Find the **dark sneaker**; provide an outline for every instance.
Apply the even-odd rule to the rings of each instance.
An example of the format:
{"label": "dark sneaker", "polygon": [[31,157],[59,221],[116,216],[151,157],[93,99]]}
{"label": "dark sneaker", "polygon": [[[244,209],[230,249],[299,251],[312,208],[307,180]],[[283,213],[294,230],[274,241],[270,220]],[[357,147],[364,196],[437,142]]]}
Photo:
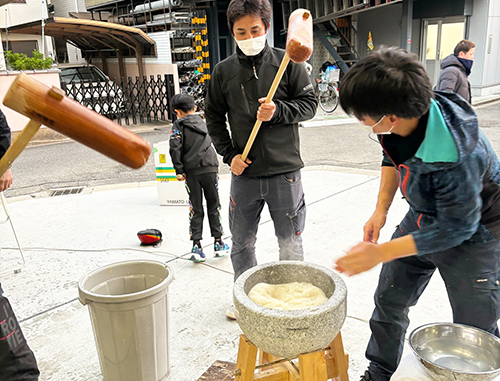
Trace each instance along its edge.
{"label": "dark sneaker", "polygon": [[367,372],[369,371],[365,371],[364,375],[361,376],[360,381],[372,381],[372,379],[369,373]]}
{"label": "dark sneaker", "polygon": [[198,262],[205,262],[206,260],[206,256],[203,252],[202,249],[196,245],[192,247],[191,253],[191,257],[189,258],[191,261]]}
{"label": "dark sneaker", "polygon": [[220,257],[224,257],[229,251],[230,250],[229,245],[221,241],[214,243],[214,258]]}

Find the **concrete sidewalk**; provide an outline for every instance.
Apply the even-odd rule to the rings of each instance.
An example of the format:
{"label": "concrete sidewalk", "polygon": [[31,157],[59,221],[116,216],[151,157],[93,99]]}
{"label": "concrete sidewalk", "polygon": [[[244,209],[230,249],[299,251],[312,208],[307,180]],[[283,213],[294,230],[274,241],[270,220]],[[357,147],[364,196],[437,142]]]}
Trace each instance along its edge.
{"label": "concrete sidewalk", "polygon": [[[156,183],[150,183],[97,188],[83,194],[33,199],[21,198],[8,200],[12,219],[21,244],[25,250],[27,264],[19,274],[10,273],[0,276],[5,295],[10,299],[29,344],[35,353],[41,370],[41,381],[102,380],[88,310],[78,302],[78,282],[88,272],[114,262],[126,260],[149,259],[164,261],[173,269],[175,277],[169,289],[171,337],[171,371],[167,381],[195,381],[217,360],[236,362],[240,329],[236,322],[227,320],[224,313],[232,300],[232,268],[230,258],[208,259],[205,264],[195,264],[185,259],[190,249],[188,234],[188,209],[184,206],[158,206]],[[303,181],[307,206],[306,228],[303,237],[306,260],[330,267],[335,258],[362,238],[362,227],[373,211],[379,184],[378,172],[325,167],[314,167],[303,170]],[[366,367],[364,352],[369,336],[368,320],[373,308],[372,298],[377,283],[379,266],[370,271],[350,278],[344,277],[348,290],[348,316],[342,329],[344,345],[350,359],[350,380],[357,380]],[[452,320],[451,312],[440,276],[435,276],[416,307],[412,309],[410,330],[426,323]],[[278,247],[269,215],[265,208],[258,233],[257,252],[259,263],[278,260]],[[14,265],[20,254],[10,248],[15,247],[14,237],[8,223],[0,226],[3,250],[0,254],[3,268]],[[138,244],[137,232],[146,228],[157,228],[163,232],[164,242],[160,248],[145,249]],[[407,209],[404,201],[398,198],[393,205],[381,241],[387,240]],[[228,234],[228,211],[229,177],[222,176],[220,183],[223,224]],[[207,253],[211,254],[212,241],[206,225],[204,243]]]}

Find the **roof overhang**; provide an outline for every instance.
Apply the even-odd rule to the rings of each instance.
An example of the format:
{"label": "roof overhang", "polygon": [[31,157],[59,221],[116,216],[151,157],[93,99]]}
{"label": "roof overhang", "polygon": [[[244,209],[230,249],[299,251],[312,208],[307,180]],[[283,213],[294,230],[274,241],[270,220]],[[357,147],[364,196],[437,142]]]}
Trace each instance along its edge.
{"label": "roof overhang", "polygon": [[0,0],[0,6],[3,6],[13,2],[17,0]]}
{"label": "roof overhang", "polygon": [[[45,20],[43,31],[45,35],[63,39],[84,51],[89,52],[107,50],[122,50],[131,48],[135,51],[148,52],[155,48],[155,42],[148,35],[138,28],[107,22],[70,18],[54,17]],[[8,28],[9,33],[31,34],[42,35],[42,30],[41,21],[37,21],[11,27]]]}

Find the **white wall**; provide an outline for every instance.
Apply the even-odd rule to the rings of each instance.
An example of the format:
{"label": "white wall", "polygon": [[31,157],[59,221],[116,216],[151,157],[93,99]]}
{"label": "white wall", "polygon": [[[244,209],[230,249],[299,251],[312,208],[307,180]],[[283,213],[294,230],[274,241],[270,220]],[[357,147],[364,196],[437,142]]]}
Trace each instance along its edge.
{"label": "white wall", "polygon": [[[499,69],[500,59],[500,0],[475,0],[473,6],[473,14],[470,20],[470,28],[469,39],[475,43],[475,56],[471,74],[469,80],[471,84],[473,96],[485,96],[500,93],[500,73]],[[492,51],[488,52],[490,35],[492,35],[491,50]]]}
{"label": "white wall", "polygon": [[482,95],[487,95],[495,93],[500,93],[500,23],[500,0],[490,0],[488,15],[488,21],[486,33],[484,40],[484,61],[483,84]]}
{"label": "white wall", "polygon": [[488,21],[489,4],[490,0],[475,0],[473,6],[473,14],[470,19],[469,34],[468,39],[474,42],[476,46],[475,49],[475,55],[474,62],[469,80],[471,84],[472,92],[473,97],[482,95],[482,87],[481,85],[484,80],[484,62],[486,54],[485,51],[486,37],[489,19]]}
{"label": "white wall", "polygon": [[[26,4],[10,4],[0,7],[0,28],[9,27],[35,21],[41,20],[42,16],[42,9],[45,17],[48,17],[47,9],[46,6],[48,1],[44,0],[44,7],[42,8],[42,0],[26,0]],[[38,50],[42,52],[42,40],[41,36],[35,35],[28,35],[9,33],[8,36],[9,41],[13,41],[36,40],[38,44]],[[44,39],[44,48],[45,56],[54,58],[54,51],[51,37],[46,36]],[[0,48],[1,53],[3,56],[3,48],[1,45]],[[5,40],[6,36],[4,33],[1,40]],[[0,65],[0,70],[5,70],[1,67]]]}
{"label": "white wall", "polygon": [[[84,0],[50,0],[54,6],[54,15],[58,17],[70,17],[69,14],[71,12],[86,12],[86,6]],[[84,63],[86,62],[82,55],[81,51],[77,48],[70,44],[66,44],[66,48],[68,56],[67,59],[69,63]]]}
{"label": "white wall", "polygon": [[[22,24],[34,21],[41,20],[42,16],[42,0],[26,0],[25,4],[18,3],[12,4],[8,4],[4,6],[0,7],[0,28],[5,28],[5,26],[10,27],[10,26]],[[46,7],[47,1],[44,1],[45,6],[44,13],[45,17],[47,17],[47,11]],[[6,22],[7,17],[7,23]]]}
{"label": "white wall", "polygon": [[161,32],[148,33],[148,36],[155,41],[157,57],[145,57],[144,59],[146,64],[172,64],[172,57],[170,39],[170,32],[161,31]]}
{"label": "white wall", "polygon": [[86,61],[82,54],[81,50],[77,48],[73,45],[67,43],[66,46],[68,57],[68,61],[69,63],[80,64],[86,63]]}

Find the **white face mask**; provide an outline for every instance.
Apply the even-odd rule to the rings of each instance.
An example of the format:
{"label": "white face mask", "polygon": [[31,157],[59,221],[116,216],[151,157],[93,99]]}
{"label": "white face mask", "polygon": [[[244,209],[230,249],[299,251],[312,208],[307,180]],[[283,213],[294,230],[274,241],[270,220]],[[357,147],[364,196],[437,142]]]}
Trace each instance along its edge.
{"label": "white face mask", "polygon": [[253,56],[257,55],[264,49],[266,41],[267,35],[267,34],[257,37],[244,40],[235,40],[238,46],[243,53],[247,56]]}
{"label": "white face mask", "polygon": [[378,133],[373,130],[373,127],[372,129],[372,133],[378,135],[388,135],[392,134],[392,131],[394,127],[393,125],[390,129],[390,130],[383,132],[378,132]]}
{"label": "white face mask", "polygon": [[392,134],[392,131],[394,127],[393,125],[388,131],[380,132],[376,132],[374,131],[374,127],[375,127],[381,123],[386,116],[383,116],[378,122],[371,126],[367,126],[360,122],[361,126],[366,130],[371,132],[372,134],[377,135],[388,135]]}

